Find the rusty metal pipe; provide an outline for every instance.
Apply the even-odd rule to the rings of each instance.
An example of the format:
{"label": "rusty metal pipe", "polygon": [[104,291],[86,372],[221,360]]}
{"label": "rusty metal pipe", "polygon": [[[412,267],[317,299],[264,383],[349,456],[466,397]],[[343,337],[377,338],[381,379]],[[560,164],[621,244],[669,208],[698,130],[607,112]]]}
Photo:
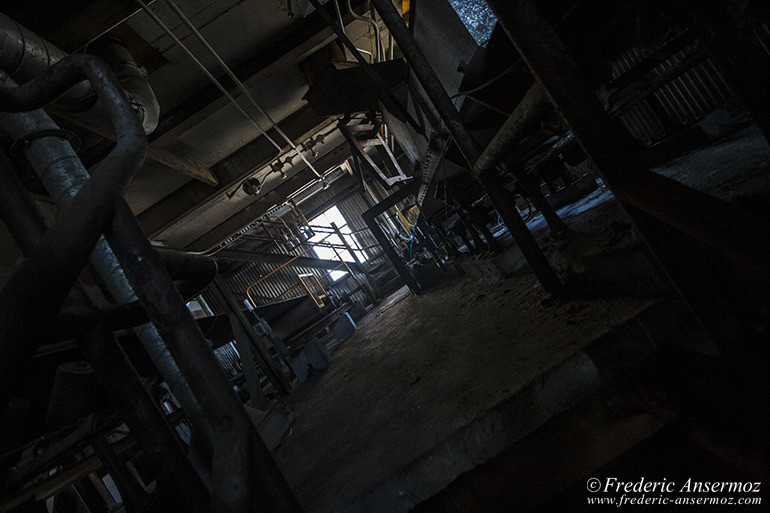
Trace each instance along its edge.
{"label": "rusty metal pipe", "polygon": [[177,291],[159,256],[153,249],[127,205],[119,202],[111,231],[106,235],[136,293],[186,379],[216,433],[215,440],[213,474],[214,484],[213,511],[253,511],[260,503],[267,511],[286,512],[298,512],[300,507],[239,399]]}
{"label": "rusty metal pipe", "polygon": [[540,118],[552,108],[544,89],[540,84],[536,83],[527,92],[521,101],[487,146],[481,155],[475,163],[474,169],[477,174],[481,174],[494,171],[497,165],[505,159],[526,134],[526,131],[536,126]]}

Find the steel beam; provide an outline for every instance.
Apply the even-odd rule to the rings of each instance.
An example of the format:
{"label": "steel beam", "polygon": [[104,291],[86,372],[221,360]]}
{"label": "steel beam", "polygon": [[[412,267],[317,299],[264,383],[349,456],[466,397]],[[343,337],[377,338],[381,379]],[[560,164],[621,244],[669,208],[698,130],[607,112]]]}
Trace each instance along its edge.
{"label": "steel beam", "polygon": [[[274,146],[262,135],[210,167],[212,172],[220,182],[214,187],[195,181],[189,182],[139,214],[138,218],[143,228],[151,239],[157,236],[166,229],[180,221],[197,209],[216,201],[224,199],[228,191],[260,169],[265,168],[279,156]],[[335,121],[321,118],[314,114],[309,107],[304,107],[278,124],[282,130],[298,145]],[[289,150],[288,144],[283,153]]]}
{"label": "steel beam", "polygon": [[[214,247],[250,223],[257,219],[272,207],[280,204],[287,200],[290,195],[311,181],[317,178],[310,168],[306,167],[280,184],[272,190],[264,193],[250,204],[244,207],[241,211],[214,227],[194,241],[187,245],[187,250],[195,252],[204,252]],[[347,144],[342,144],[316,161],[316,168],[325,171],[343,163],[350,155]]]}
{"label": "steel beam", "polygon": [[[201,182],[210,186],[216,186],[219,182],[210,169],[195,161],[178,153],[161,148],[148,146],[147,151],[147,158],[174,170],[179,171]],[[110,130],[91,121],[80,115],[57,110],[56,115],[109,141],[115,142],[117,139],[116,135]]]}
{"label": "steel beam", "polygon": [[[224,249],[212,255],[214,259],[231,260],[282,266],[280,265],[286,265],[295,267],[331,270],[338,269],[340,261],[308,257],[273,253],[228,249]],[[352,270],[356,272],[366,272],[361,264],[352,263],[348,263]]]}
{"label": "steel beam", "polygon": [[527,135],[527,131],[535,128],[543,115],[552,110],[552,106],[543,87],[539,83],[535,83],[527,92],[521,101],[484,150],[481,155],[475,163],[474,170],[477,174],[482,174],[495,171],[496,166],[514,150],[519,142]]}
{"label": "steel beam", "polygon": [[383,251],[401,277],[413,293],[419,294],[423,291],[401,258],[393,248],[389,240],[384,233],[377,222],[376,217],[383,213],[400,201],[404,200],[410,195],[416,195],[419,189],[419,183],[412,182],[389,196],[373,207],[362,214],[362,218],[380,245]]}
{"label": "steel beam", "polygon": [[498,16],[498,20],[538,81],[543,85],[557,110],[566,119],[582,148],[598,167],[605,182],[622,203],[632,205],[684,233],[715,248],[736,262],[764,269],[770,259],[770,240],[766,222],[732,204],[651,171],[632,166],[631,159],[638,149],[625,130],[604,111],[588,82],[549,22],[542,15],[533,0],[518,0],[512,1],[492,0],[488,3]]}
{"label": "steel beam", "polygon": [[[293,387],[291,383],[284,374],[280,366],[272,356],[262,340],[256,334],[253,327],[243,313],[243,307],[234,297],[230,289],[221,278],[216,278],[213,284],[213,287],[225,301],[243,333],[247,336],[253,346],[256,350],[256,357],[262,367],[263,371],[271,382],[279,395],[286,396],[292,391]],[[245,369],[246,363],[243,364]]]}
{"label": "steel beam", "polygon": [[764,273],[770,256],[766,220],[751,215],[735,206],[648,170],[633,167],[635,147],[626,131],[605,112],[578,66],[533,0],[489,0],[490,6],[532,73],[547,91],[558,112],[562,114],[585,152],[596,164],[605,182],[626,210],[671,281],[703,325],[726,352],[735,352],[737,348],[731,342],[741,338],[740,324],[735,322],[735,311],[725,308],[722,301],[710,301],[720,295],[709,279],[712,271],[705,262],[716,255],[711,249],[697,243],[695,239],[708,244],[735,262],[759,269]]}
{"label": "steel beam", "polygon": [[514,197],[501,183],[498,177],[490,173],[479,175],[475,173],[475,166],[482,154],[481,149],[463,122],[457,109],[417,43],[412,33],[405,24],[400,14],[390,0],[371,0],[373,4],[404,54],[414,72],[471,169],[502,219],[545,290],[550,293],[559,294],[562,290],[562,283],[516,210]]}

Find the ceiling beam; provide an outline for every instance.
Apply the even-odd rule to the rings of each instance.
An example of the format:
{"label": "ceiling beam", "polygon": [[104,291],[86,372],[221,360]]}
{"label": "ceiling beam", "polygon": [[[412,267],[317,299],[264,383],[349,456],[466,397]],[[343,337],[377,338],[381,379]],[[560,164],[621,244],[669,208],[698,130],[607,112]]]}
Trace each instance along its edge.
{"label": "ceiling beam", "polygon": [[[209,186],[217,185],[218,181],[211,170],[199,163],[178,153],[164,149],[148,146],[146,156],[147,159],[152,160],[174,170],[179,171]],[[117,135],[110,129],[91,121],[85,117],[77,114],[60,111],[56,111],[56,115],[111,142],[117,142]]]}
{"label": "ceiling beam", "polygon": [[[261,216],[271,208],[286,201],[290,195],[309,182],[316,178],[313,171],[306,167],[292,178],[282,183],[272,190],[261,196],[237,213],[213,228],[187,246],[187,250],[197,252],[206,251],[214,247],[235,233]],[[347,144],[343,143],[317,161],[317,169],[324,171],[340,165],[350,156],[350,150]]]}
{"label": "ceiling beam", "polygon": [[[246,61],[233,69],[233,73],[248,88],[266,80],[277,72],[297,64],[334,40],[337,35],[315,13],[298,23],[294,29],[271,46],[262,50]],[[177,137],[227,105],[229,101],[215,85],[210,84],[162,116],[156,129],[149,137],[149,141],[160,145]],[[223,75],[217,78],[234,98],[239,98],[243,93],[227,75]],[[342,17],[346,25],[355,20],[348,14]]]}
{"label": "ceiling beam", "polygon": [[[189,182],[140,213],[137,217],[143,229],[152,240],[169,227],[179,222],[195,210],[213,201],[221,199],[234,187],[260,169],[268,165],[278,157],[277,150],[263,137],[259,137],[212,166],[211,170],[220,182],[215,188],[195,181]],[[307,105],[278,124],[284,132],[298,145],[333,122],[315,115]],[[291,169],[286,171],[291,177]],[[289,150],[287,145],[284,152]]]}

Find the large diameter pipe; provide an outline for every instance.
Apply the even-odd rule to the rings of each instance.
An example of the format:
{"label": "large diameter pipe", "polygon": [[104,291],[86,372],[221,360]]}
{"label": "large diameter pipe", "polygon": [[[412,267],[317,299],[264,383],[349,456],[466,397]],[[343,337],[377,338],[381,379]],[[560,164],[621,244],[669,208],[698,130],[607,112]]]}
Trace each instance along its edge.
{"label": "large diameter pipe", "polygon": [[[6,72],[16,83],[24,83],[42,74],[54,64],[69,54],[16,22],[4,14],[0,12],[0,69]],[[142,121],[145,133],[151,133],[157,126],[159,115],[159,106],[156,98],[144,75],[120,40],[113,38],[105,38],[89,46],[89,52],[106,61],[117,75],[123,88],[131,99],[132,105]],[[79,113],[99,125],[107,128],[111,127],[104,111],[104,104],[97,104],[97,98],[88,81],[83,80],[69,89],[54,101],[53,106],[65,111]]]}
{"label": "large diameter pipe", "polygon": [[[60,209],[72,200],[89,176],[69,142],[61,136],[52,135],[33,139],[22,147],[22,151]],[[134,329],[144,348],[182,406],[191,418],[202,417],[199,405],[156,329],[152,324],[145,324]],[[131,303],[137,298],[108,243],[102,236],[97,243],[89,259],[112,296],[119,303]],[[55,132],[60,129],[43,110],[38,110],[25,113],[0,113],[0,129],[6,132],[16,141],[45,130]],[[4,80],[0,76],[0,85],[14,85],[10,79]]]}
{"label": "large diameter pipe", "polygon": [[[163,350],[170,351],[177,380],[182,380],[191,392],[192,400],[206,415],[217,436],[214,440],[214,500],[213,511],[253,511],[261,501],[269,511],[284,512],[298,512],[300,508],[247,413],[218,364],[198,327],[175,288],[160,256],[151,246],[125,201],[116,201],[111,230],[107,234],[111,251],[109,255],[122,265],[112,267],[115,275],[119,270],[127,279],[128,289],[136,292],[156,330]],[[64,158],[73,166],[71,176],[51,177],[47,171],[57,162],[46,162],[40,174],[44,182],[50,179],[53,196],[62,201],[67,201],[78,190],[71,183],[88,177],[78,160]],[[51,136],[39,133],[40,127],[35,125],[39,138],[32,138],[29,142],[38,144]],[[25,114],[0,116],[0,126],[5,122],[12,125],[15,117]],[[98,265],[103,265],[108,258],[101,254]],[[69,187],[63,191],[58,182],[66,183]],[[73,150],[67,145],[63,149],[65,154]],[[31,144],[24,150],[35,152]],[[45,116],[43,111],[35,111],[38,116]],[[106,273],[105,281],[111,279],[110,273]],[[43,117],[37,121],[51,122]]]}
{"label": "large diameter pipe", "polygon": [[140,116],[145,133],[152,133],[158,125],[160,113],[159,103],[147,79],[147,75],[134,60],[123,41],[115,37],[101,37],[87,47],[87,52],[105,61],[116,74],[121,85],[130,97],[134,108]]}
{"label": "large diameter pipe", "polygon": [[533,128],[541,116],[553,108],[543,87],[537,81],[527,92],[519,104],[487,146],[475,164],[475,173],[481,174],[493,171],[498,164],[510,153],[528,130]]}
{"label": "large diameter pipe", "polygon": [[[14,82],[23,83],[42,74],[52,65],[66,56],[65,52],[28,29],[20,25],[4,14],[0,12],[0,69],[5,70]],[[91,92],[91,88],[88,82],[84,80],[69,90],[57,100],[57,104],[68,110],[77,111],[83,111],[93,106],[96,102],[96,98]]]}

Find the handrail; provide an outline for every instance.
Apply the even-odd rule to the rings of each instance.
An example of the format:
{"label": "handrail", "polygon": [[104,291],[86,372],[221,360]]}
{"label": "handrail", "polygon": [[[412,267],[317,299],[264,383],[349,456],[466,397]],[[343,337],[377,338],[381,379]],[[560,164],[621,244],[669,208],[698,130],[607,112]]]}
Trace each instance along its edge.
{"label": "handrail", "polygon": [[[259,284],[269,277],[299,258],[313,249],[313,245],[302,252],[278,267],[251,285],[246,289],[246,295],[247,297],[254,307],[258,306],[256,302],[251,298],[250,294],[250,290],[255,286]],[[335,233],[330,233],[318,242],[323,242],[327,238]]]}

